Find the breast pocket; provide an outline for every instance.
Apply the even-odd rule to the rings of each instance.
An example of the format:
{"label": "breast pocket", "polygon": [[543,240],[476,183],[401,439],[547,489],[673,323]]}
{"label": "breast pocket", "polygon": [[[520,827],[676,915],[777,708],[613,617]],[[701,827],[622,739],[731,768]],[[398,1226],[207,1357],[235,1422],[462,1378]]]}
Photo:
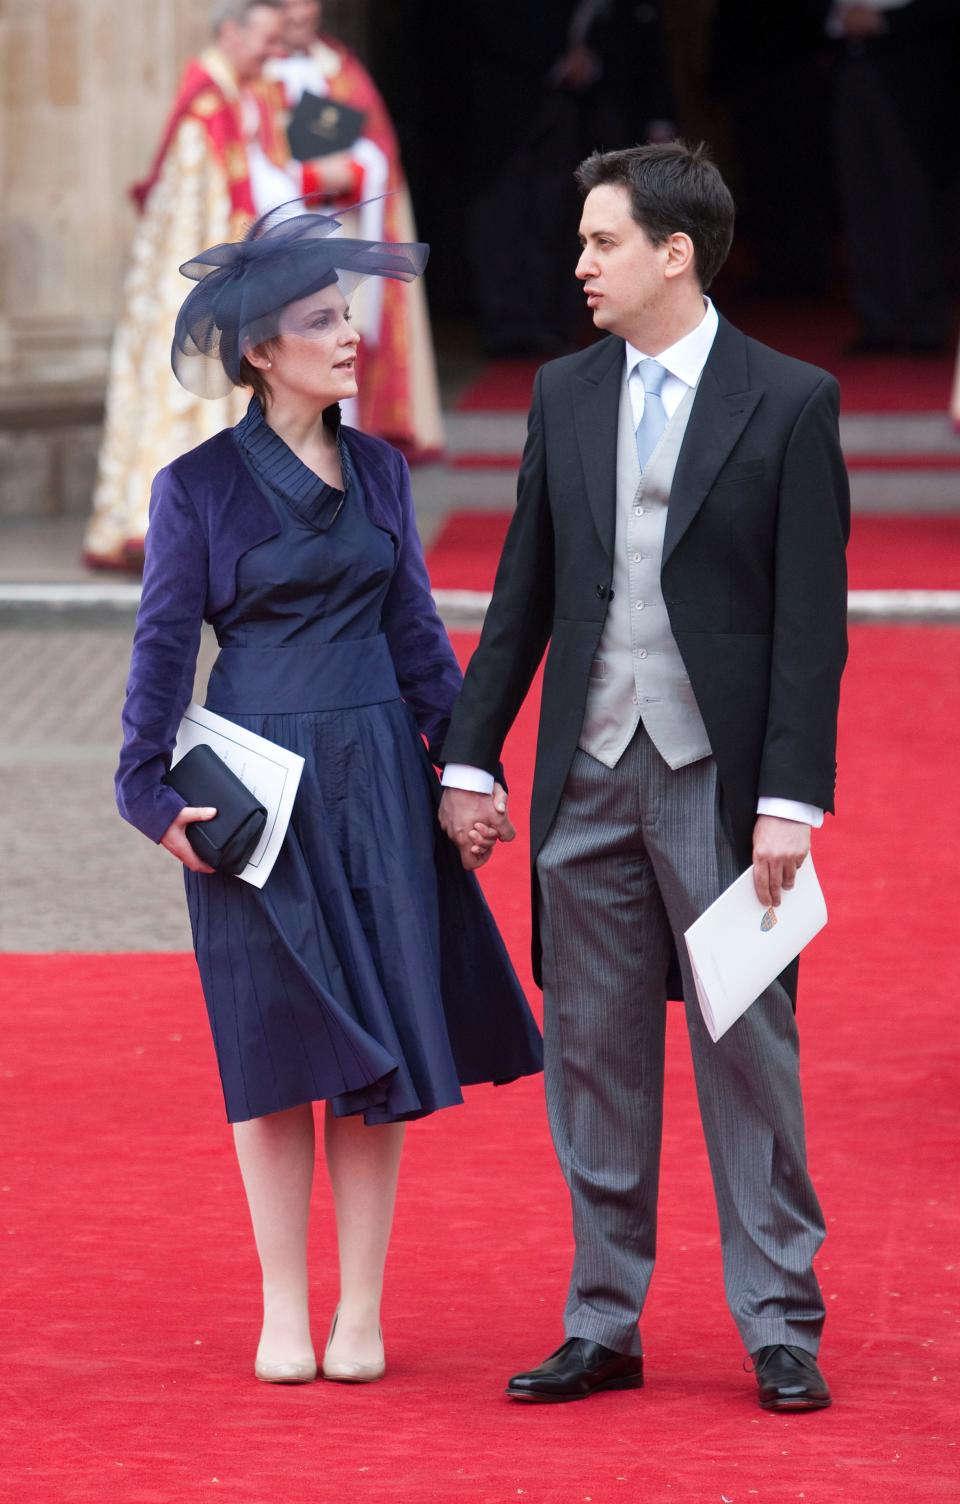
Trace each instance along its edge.
{"label": "breast pocket", "polygon": [[733,462],[722,468],[715,480],[714,486],[739,483],[758,480],[764,476],[766,471],[766,461],[762,458],[751,459]]}

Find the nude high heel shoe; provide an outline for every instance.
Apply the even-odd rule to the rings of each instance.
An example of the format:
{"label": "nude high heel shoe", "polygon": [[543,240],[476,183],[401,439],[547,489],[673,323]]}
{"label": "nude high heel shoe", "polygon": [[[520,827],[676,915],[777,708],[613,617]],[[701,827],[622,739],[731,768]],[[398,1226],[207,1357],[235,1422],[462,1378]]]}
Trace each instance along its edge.
{"label": "nude high heel shoe", "polygon": [[317,1377],[318,1369],[315,1357],[313,1360],[294,1362],[269,1362],[257,1359],[254,1370],[255,1376],[261,1382],[279,1384],[303,1384],[313,1382]]}
{"label": "nude high heel shoe", "polygon": [[[328,1380],[347,1383],[369,1383],[382,1379],[386,1370],[385,1356],[377,1363],[369,1364],[343,1359],[330,1359],[329,1350],[336,1329],[339,1311],[334,1316],[322,1365],[323,1376]],[[381,1344],[383,1343],[382,1331],[378,1328]]]}

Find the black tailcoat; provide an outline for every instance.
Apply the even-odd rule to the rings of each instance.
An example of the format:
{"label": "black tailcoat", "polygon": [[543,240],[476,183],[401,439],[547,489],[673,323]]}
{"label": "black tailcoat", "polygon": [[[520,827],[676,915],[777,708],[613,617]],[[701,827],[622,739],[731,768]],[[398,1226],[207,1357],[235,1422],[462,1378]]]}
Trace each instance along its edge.
{"label": "black tailcoat", "polygon": [[[722,319],[693,403],[674,478],[666,527],[661,582],[669,619],[703,717],[718,768],[722,814],[743,868],[750,865],[758,796],[778,796],[833,810],[839,684],[847,653],[845,545],[849,529],[849,489],[838,437],[839,386],[829,374],[762,346]],[[444,743],[443,759],[495,770],[506,737],[548,644],[531,811],[531,854],[534,864],[555,817],[580,734],[591,666],[600,640],[610,596],[615,533],[617,425],[625,342],[610,335],[585,351],[546,364],[537,374],[518,486],[518,502],[501,558],[489,611]],[[534,874],[533,972],[541,979],[536,880]],[[794,995],[794,969],[783,978]]]}

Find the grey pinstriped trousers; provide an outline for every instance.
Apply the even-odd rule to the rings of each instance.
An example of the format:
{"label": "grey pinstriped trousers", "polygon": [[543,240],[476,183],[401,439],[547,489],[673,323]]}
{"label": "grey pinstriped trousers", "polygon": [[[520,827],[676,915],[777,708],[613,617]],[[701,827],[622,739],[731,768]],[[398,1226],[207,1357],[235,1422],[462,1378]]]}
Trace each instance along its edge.
{"label": "grey pinstriped trousers", "polygon": [[825,1313],[812,1263],[826,1230],[807,1170],[796,1024],[788,995],[776,982],[715,1045],[705,1030],[689,969],[682,932],[737,875],[736,857],[719,819],[716,765],[711,757],[671,771],[641,726],[614,770],[578,749],[553,827],[538,859],[544,958],[545,1083],[551,1132],[572,1200],[575,1254],[565,1318],[565,1335],[588,1338],[625,1353],[642,1351],[638,1323],[654,1266],[666,1016],[663,984],[672,930],[681,961],[687,1021],[700,1108],[718,1207],[727,1300],[747,1350],[784,1341],[816,1353]]}

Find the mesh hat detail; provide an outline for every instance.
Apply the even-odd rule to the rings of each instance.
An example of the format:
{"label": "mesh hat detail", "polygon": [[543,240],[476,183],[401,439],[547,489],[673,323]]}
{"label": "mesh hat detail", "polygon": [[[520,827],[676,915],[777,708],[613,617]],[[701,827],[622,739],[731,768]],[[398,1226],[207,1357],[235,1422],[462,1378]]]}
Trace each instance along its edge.
{"label": "mesh hat detail", "polygon": [[356,287],[367,277],[378,276],[409,282],[423,273],[430,250],[426,243],[383,243],[338,237],[343,222],[334,216],[310,212],[290,213],[291,204],[283,204],[255,222],[241,241],[211,246],[181,265],[180,273],[196,282],[178,313],[171,351],[172,368],[180,384],[195,395],[209,398],[222,397],[241,383],[239,366],[246,352],[283,332],[285,308],[333,284],[349,301]]}

